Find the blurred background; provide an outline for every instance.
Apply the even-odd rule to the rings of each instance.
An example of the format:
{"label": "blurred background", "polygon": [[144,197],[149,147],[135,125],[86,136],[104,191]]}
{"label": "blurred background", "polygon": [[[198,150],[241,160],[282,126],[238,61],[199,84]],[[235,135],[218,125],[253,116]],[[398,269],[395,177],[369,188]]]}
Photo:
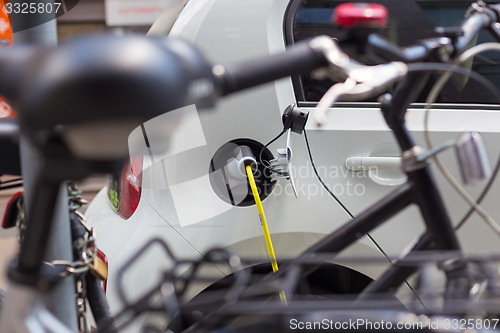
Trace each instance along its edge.
{"label": "blurred background", "polygon": [[135,32],[145,34],[155,19],[163,10],[170,1],[168,0],[129,0],[125,1],[119,0],[80,0],[76,7],[57,19],[57,30],[59,42],[62,43],[77,38],[81,38],[86,35],[107,32],[114,32],[118,33],[127,32]]}

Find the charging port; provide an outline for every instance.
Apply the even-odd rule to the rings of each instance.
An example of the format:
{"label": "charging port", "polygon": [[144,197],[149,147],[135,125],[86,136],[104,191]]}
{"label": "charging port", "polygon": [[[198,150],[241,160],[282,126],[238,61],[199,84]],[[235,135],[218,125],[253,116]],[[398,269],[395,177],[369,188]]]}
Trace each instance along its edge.
{"label": "charging port", "polygon": [[273,173],[264,165],[270,165],[270,161],[274,159],[273,155],[266,147],[262,154],[262,164],[258,159],[260,152],[264,147],[264,145],[254,140],[248,139],[235,139],[221,146],[214,155],[211,161],[209,177],[211,185],[214,191],[220,199],[234,206],[245,207],[255,205],[255,203],[250,186],[248,182],[245,170],[245,166],[250,164],[254,172],[255,182],[262,200],[268,197],[272,192],[276,183],[271,177]]}

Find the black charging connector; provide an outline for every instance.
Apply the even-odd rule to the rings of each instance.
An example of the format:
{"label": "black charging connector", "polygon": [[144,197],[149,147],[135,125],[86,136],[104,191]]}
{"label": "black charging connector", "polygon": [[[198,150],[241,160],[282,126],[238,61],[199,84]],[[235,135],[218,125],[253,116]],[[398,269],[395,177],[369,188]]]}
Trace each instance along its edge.
{"label": "black charging connector", "polygon": [[307,122],[309,114],[309,111],[304,110],[297,107],[296,105],[292,104],[287,107],[283,113],[282,120],[284,128],[283,130],[286,131],[290,128],[293,133],[302,134]]}

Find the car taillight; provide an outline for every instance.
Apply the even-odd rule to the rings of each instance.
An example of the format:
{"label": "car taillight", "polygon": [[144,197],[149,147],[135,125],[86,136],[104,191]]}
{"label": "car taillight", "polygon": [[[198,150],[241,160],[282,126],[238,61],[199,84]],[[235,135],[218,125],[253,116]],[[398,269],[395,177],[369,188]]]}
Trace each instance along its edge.
{"label": "car taillight", "polygon": [[19,210],[22,205],[20,205],[18,201],[23,200],[23,192],[21,191],[22,192],[18,192],[12,196],[8,202],[5,207],[5,211],[1,226],[5,229],[10,228],[16,226],[17,219],[19,215]]}
{"label": "car taillight", "polygon": [[141,197],[142,171],[142,156],[134,158],[130,161],[126,163],[121,174],[119,175],[114,175],[111,183],[108,188],[108,196],[113,206],[120,216],[126,219],[130,218],[137,208]]}
{"label": "car taillight", "polygon": [[103,289],[106,294],[107,287],[108,275],[107,277],[108,271],[108,259],[106,255],[99,249],[97,249],[97,253],[96,254],[98,258],[103,262],[106,267],[106,277],[103,281]]}

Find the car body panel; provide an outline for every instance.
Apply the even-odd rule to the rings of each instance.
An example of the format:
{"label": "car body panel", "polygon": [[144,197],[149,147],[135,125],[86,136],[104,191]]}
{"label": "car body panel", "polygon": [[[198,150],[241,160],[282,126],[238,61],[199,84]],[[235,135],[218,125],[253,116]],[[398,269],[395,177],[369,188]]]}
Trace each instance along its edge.
{"label": "car body panel", "polygon": [[[176,253],[197,256],[215,246],[224,246],[244,256],[260,257],[264,262],[267,257],[256,207],[234,207],[220,200],[212,190],[208,177],[211,158],[222,145],[237,138],[249,138],[265,144],[282,130],[281,115],[287,106],[296,102],[292,80],[287,78],[223,98],[213,109],[195,111],[181,128],[173,133],[170,153],[146,156],[141,202],[137,211],[129,220],[123,220],[106,205],[105,191],[101,192],[88,209],[90,222],[98,230],[99,242],[110,259],[110,277],[119,265],[126,263],[123,259],[150,237],[161,237],[169,243]],[[330,109],[327,122],[318,129],[311,120],[306,127],[314,160],[323,178],[349,211],[338,205],[320,185],[313,172],[302,136],[292,134],[293,172],[299,196],[295,199],[289,181],[279,180],[274,191],[263,203],[275,249],[278,259],[293,257],[350,219],[350,214],[356,215],[395,189],[405,178],[398,169],[379,175],[345,170],[346,158],[358,156],[400,156],[400,152],[377,106],[372,103],[349,103]],[[285,50],[283,22],[288,0],[190,0],[172,27],[170,34],[194,42],[213,63],[230,63]],[[481,105],[443,105],[432,110],[430,128],[433,140],[437,143],[456,138],[460,131],[481,130],[490,149],[490,160],[496,160],[498,152],[500,113],[490,107]],[[395,258],[411,246],[425,229],[417,208],[412,206],[371,233],[372,239],[365,237],[349,248],[344,255],[359,255],[383,258],[382,250]],[[500,250],[498,239],[483,222],[474,217],[458,233],[467,251],[488,252]],[[468,208],[441,176],[436,176],[452,219],[456,223]],[[417,105],[407,113],[407,124],[417,141],[423,146],[423,108]],[[140,279],[139,272],[148,270],[155,259],[151,258],[134,269],[137,273],[124,281],[128,289],[133,289]],[[383,270],[384,266],[353,265],[349,267],[375,279]],[[495,201],[500,194],[498,185],[483,204],[499,220],[500,214]],[[452,152],[445,152],[442,158],[458,178],[458,168]],[[186,148],[185,143],[194,132],[200,143]],[[282,140],[270,147],[273,154],[286,145]],[[470,193],[475,197],[481,188],[473,188]],[[304,104],[304,108],[314,114],[314,108]],[[152,119],[157,126],[162,127],[160,120]],[[109,296],[112,303],[116,301],[116,296]]]}

